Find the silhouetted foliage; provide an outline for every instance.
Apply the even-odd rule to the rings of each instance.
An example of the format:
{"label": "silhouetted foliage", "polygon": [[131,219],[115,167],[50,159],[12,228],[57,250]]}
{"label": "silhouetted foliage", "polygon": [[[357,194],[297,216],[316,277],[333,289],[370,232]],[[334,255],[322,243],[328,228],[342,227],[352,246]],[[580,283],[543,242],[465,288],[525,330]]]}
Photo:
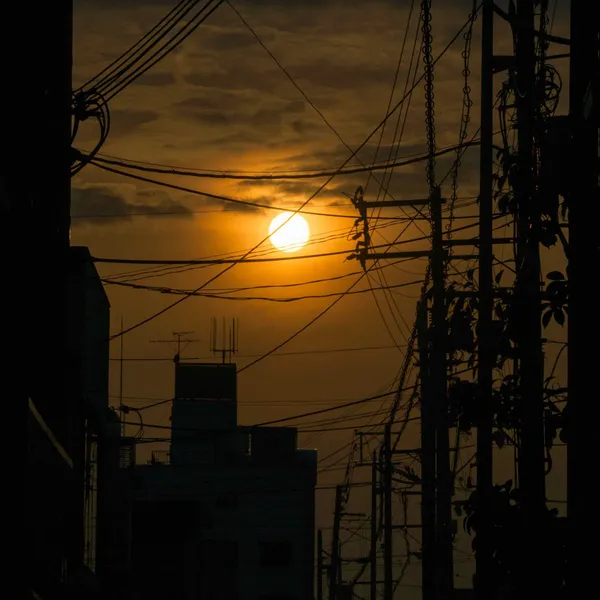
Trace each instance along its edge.
{"label": "silhouetted foliage", "polygon": [[546,300],[542,305],[543,314],[542,319],[543,326],[546,327],[553,318],[561,327],[565,321],[565,317],[568,313],[568,283],[563,274],[557,271],[552,271],[546,275],[549,282],[546,288]]}
{"label": "silhouetted foliage", "polygon": [[[492,493],[492,509],[490,514],[491,540],[495,570],[494,576],[498,587],[519,588],[519,582],[525,580],[531,559],[545,563],[545,580],[540,582],[540,597],[557,600],[563,598],[565,591],[565,583],[567,554],[566,547],[567,541],[566,518],[558,516],[557,510],[544,508],[542,514],[537,516],[543,521],[542,531],[544,536],[541,546],[545,555],[533,558],[527,555],[527,537],[530,526],[530,515],[525,514],[521,501],[519,490],[513,487],[513,482],[510,480],[501,485],[494,485]],[[463,525],[466,532],[473,536],[472,547],[476,556],[478,551],[479,503],[478,493],[474,491],[462,505],[457,507],[457,514],[465,514]]]}

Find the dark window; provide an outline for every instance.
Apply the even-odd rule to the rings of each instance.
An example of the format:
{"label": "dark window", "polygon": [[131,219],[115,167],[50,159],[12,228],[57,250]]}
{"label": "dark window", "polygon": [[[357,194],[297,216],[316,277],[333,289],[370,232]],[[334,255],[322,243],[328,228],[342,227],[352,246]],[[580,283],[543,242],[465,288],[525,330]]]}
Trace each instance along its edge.
{"label": "dark window", "polygon": [[293,561],[293,547],[291,543],[287,541],[269,541],[269,542],[260,542],[260,565],[264,567],[287,567],[291,565]]}
{"label": "dark window", "polygon": [[292,595],[286,594],[265,594],[267,595],[263,595],[259,596],[258,600],[295,600],[295,599]]}
{"label": "dark window", "polygon": [[203,540],[198,545],[198,562],[201,569],[208,572],[212,572],[237,568],[238,562],[238,546],[236,542],[230,541]]}
{"label": "dark window", "polygon": [[234,509],[238,508],[238,496],[233,493],[227,493],[220,495],[217,499],[217,507],[220,509]]}

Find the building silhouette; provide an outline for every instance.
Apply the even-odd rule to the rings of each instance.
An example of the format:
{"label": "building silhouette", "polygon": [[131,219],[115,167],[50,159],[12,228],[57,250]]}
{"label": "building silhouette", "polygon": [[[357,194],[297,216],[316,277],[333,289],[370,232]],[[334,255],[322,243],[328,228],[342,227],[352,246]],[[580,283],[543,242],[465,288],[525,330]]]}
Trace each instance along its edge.
{"label": "building silhouette", "polygon": [[236,368],[234,364],[179,363],[175,362],[175,396],[172,408],[172,438],[169,452],[155,453],[149,464],[136,466],[133,472],[134,492],[132,523],[132,588],[139,599],[204,600],[313,600],[316,450],[297,450],[297,432],[294,428],[238,426]]}
{"label": "building silhouette", "polygon": [[118,457],[110,458],[109,446],[119,444],[119,426],[108,406],[108,381],[110,318],[110,305],[87,248],[73,247],[69,249],[66,287],[68,300],[67,354],[65,394],[57,398],[51,378],[41,377],[32,384],[28,407],[27,461],[25,483],[26,528],[24,537],[28,550],[28,583],[32,597],[38,599],[65,597],[91,598],[112,597],[102,580],[103,574],[110,565],[110,540],[101,533],[110,518],[104,496],[110,479],[108,475],[118,467]]}

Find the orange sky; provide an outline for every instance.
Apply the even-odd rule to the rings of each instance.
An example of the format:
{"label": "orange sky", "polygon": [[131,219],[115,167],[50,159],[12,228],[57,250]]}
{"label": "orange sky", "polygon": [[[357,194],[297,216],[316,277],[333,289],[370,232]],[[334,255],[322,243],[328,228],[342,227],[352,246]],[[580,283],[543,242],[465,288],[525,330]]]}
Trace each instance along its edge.
{"label": "orange sky", "polygon": [[[350,153],[225,4],[182,46],[111,102],[112,129],[102,153],[130,159],[198,169],[270,171],[307,168],[336,169]],[[348,145],[355,148],[377,126],[385,112],[408,18],[410,1],[235,2],[253,28]],[[388,390],[400,368],[419,289],[419,284],[395,289],[388,298],[376,291],[383,319],[370,292],[349,296],[280,351],[284,353],[378,346],[387,348],[366,351],[272,356],[239,375],[239,420],[243,425],[281,418]],[[241,255],[265,237],[276,211],[256,211],[121,178],[88,165],[73,181],[73,244],[89,246],[94,256],[151,259],[192,259],[222,254]],[[123,402],[137,408],[173,395],[172,347],[149,341],[171,338],[174,331],[193,331],[196,342],[184,350],[183,357],[208,357],[211,317],[240,319],[240,367],[282,342],[325,308],[334,298],[311,299],[288,303],[190,298],[168,313],[125,337],[125,357],[164,360],[126,361]],[[80,85],[137,40],[163,16],[173,3],[159,0],[88,1],[76,2],[74,84]],[[208,289],[289,284],[356,273],[360,265],[341,256],[235,267]],[[161,180],[197,189],[283,207],[296,207],[317,189],[323,180],[271,183],[189,179],[167,176]],[[462,37],[436,68],[436,126],[438,147],[457,143],[462,101]],[[107,285],[112,308],[113,333],[119,330],[121,316],[127,328],[179,297]],[[354,243],[345,239],[353,220],[307,216],[314,241],[299,254],[352,251]],[[306,209],[346,215],[356,214],[343,192],[351,194],[368,180],[363,174],[336,178]],[[434,2],[433,23],[436,56],[466,19],[472,2]],[[399,154],[406,156],[425,150],[423,90],[419,85],[412,100]],[[396,171],[389,191],[397,198],[423,198],[427,190],[423,163]],[[298,287],[247,291],[240,295],[296,296],[344,292],[357,278],[356,274],[331,282]],[[462,216],[477,213],[472,201],[477,191],[477,151],[470,151],[463,160],[458,193]],[[210,267],[136,281],[144,285],[194,289],[223,267]],[[321,459],[351,440],[351,431],[300,435],[301,444],[318,448]],[[425,264],[420,259],[383,269],[386,284],[395,285],[421,280]],[[478,120],[478,28],[474,37],[472,66],[473,107],[470,135],[476,132]],[[398,103],[405,82],[418,11],[417,1],[394,99]],[[333,492],[319,491],[317,526],[330,528]],[[143,412],[146,423],[168,424],[168,405]],[[89,150],[97,140],[93,126],[83,128],[75,146]],[[151,268],[128,265],[100,265],[102,276]],[[377,159],[387,158],[396,122],[392,118]],[[397,224],[374,235],[375,245],[395,238],[401,230]],[[344,470],[331,470],[319,477],[320,486],[340,482]],[[116,405],[119,385],[117,363],[112,361],[111,402]],[[373,161],[379,133],[359,156],[364,161]],[[339,422],[338,426],[359,426],[379,420],[372,416]],[[407,592],[420,582],[417,565],[406,574]],[[379,403],[344,412],[344,419],[379,409]],[[456,566],[462,584],[468,586],[469,560]],[[130,217],[129,212],[179,212],[184,215]],[[439,179],[448,171],[454,155],[438,160]],[[418,426],[409,426],[406,445],[418,445]],[[565,33],[564,16],[559,11],[553,32]],[[497,47],[506,52],[510,47],[505,28]],[[379,185],[371,180],[366,199],[374,199]],[[416,238],[423,234],[412,225],[402,238]],[[355,479],[365,481],[370,473],[357,472]],[[269,256],[283,256],[266,243]],[[400,211],[386,211],[385,215],[405,217]],[[354,289],[369,290],[365,279]],[[552,329],[548,335],[557,339],[563,333]],[[146,436],[163,435],[146,427]],[[447,179],[442,194],[452,193]],[[115,342],[112,357],[117,359],[119,347]],[[374,274],[371,285],[383,284]],[[348,454],[343,451],[326,465]],[[87,218],[107,214],[117,218]]]}

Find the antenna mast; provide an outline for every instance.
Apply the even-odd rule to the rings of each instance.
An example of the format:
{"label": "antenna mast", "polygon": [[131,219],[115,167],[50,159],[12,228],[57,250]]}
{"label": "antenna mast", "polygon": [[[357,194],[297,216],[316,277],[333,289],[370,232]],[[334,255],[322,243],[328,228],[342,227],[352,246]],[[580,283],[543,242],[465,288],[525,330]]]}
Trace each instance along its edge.
{"label": "antenna mast", "polygon": [[[177,339],[171,340],[150,340],[150,343],[166,343],[171,345],[176,344],[176,353],[173,358],[173,362],[177,364],[180,362],[181,355],[181,351],[191,343],[201,341],[197,339],[187,339],[182,336],[190,335],[194,333],[193,331],[186,331],[184,332],[173,332],[172,335]],[[185,342],[185,346],[181,347],[183,342]]]}
{"label": "antenna mast", "polygon": [[217,325],[217,318],[213,318],[211,323],[210,338],[210,349],[213,354],[221,354],[222,364],[230,363],[234,354],[238,352],[238,344],[239,328],[238,319],[233,318],[228,328],[224,317],[222,321],[220,340],[220,348],[217,341],[218,336]]}

